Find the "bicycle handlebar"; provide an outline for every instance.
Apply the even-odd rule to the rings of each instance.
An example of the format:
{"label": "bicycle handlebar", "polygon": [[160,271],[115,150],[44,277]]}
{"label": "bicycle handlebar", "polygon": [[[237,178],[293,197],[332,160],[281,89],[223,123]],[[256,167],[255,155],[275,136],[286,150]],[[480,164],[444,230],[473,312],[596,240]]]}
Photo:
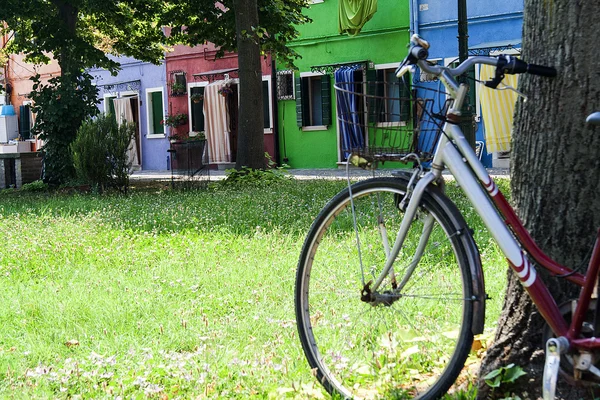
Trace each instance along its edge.
{"label": "bicycle handlebar", "polygon": [[556,77],[557,71],[554,67],[550,67],[528,63],[516,57],[503,54],[495,57],[485,56],[477,56],[469,58],[455,68],[449,68],[436,65],[431,65],[427,62],[429,43],[421,38],[417,35],[413,35],[411,39],[412,46],[406,59],[396,71],[399,78],[406,71],[403,67],[407,64],[412,65],[417,65],[425,72],[438,76],[445,72],[453,76],[458,76],[464,74],[471,67],[476,64],[484,64],[496,66],[495,77],[488,81],[484,82],[487,87],[496,88],[504,77],[504,74],[514,74],[527,73],[540,76],[549,77]]}

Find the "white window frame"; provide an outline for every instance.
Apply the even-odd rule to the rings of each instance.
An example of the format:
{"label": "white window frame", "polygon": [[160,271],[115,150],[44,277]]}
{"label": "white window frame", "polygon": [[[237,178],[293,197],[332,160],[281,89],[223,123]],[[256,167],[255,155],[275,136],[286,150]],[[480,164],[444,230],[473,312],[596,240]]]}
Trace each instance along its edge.
{"label": "white window frame", "polygon": [[197,136],[198,132],[193,131],[191,130],[192,126],[192,109],[191,92],[192,94],[191,88],[198,87],[205,87],[209,85],[209,82],[205,81],[201,81],[203,82],[191,82],[187,83],[187,95],[188,109],[187,107],[188,113],[188,118],[190,130],[187,134],[191,137]]}
{"label": "white window frame", "polygon": [[108,101],[110,99],[118,98],[118,92],[114,93],[105,93],[103,94],[104,110],[104,114],[108,114],[110,110],[109,104]]}
{"label": "white window frame", "polygon": [[166,129],[163,129],[165,132],[157,134],[153,132],[152,120],[153,114],[153,107],[151,107],[152,101],[152,93],[161,92],[162,102],[162,113],[161,120],[164,120],[165,116],[165,104],[164,87],[156,87],[152,88],[145,88],[146,112],[146,124],[147,130],[146,139],[163,139],[166,137]]}
{"label": "white window frame", "polygon": [[[305,132],[316,131],[324,131],[328,130],[328,125],[312,125],[310,126],[303,126],[301,130]],[[326,73],[318,72],[300,72],[300,79],[305,78],[309,78],[317,76],[324,76]],[[308,110],[311,114],[311,121],[312,119],[312,89],[310,83],[308,86],[308,91],[307,95],[309,96],[309,101],[311,105]]]}
{"label": "white window frame", "polygon": [[[277,101],[295,100],[296,96],[295,89],[295,70],[281,70],[277,72],[276,80],[277,84]],[[280,90],[281,89],[280,84],[280,80],[283,77],[291,77],[291,95],[283,96]]]}
{"label": "white window frame", "polygon": [[[271,76],[269,75],[263,75],[262,78],[262,82],[267,81],[268,83],[268,94],[267,98],[269,107],[269,120],[270,128],[264,128],[263,133],[266,134],[273,134],[273,127],[274,123],[273,116],[273,112],[272,89],[272,83]],[[265,99],[262,100],[265,101]]]}

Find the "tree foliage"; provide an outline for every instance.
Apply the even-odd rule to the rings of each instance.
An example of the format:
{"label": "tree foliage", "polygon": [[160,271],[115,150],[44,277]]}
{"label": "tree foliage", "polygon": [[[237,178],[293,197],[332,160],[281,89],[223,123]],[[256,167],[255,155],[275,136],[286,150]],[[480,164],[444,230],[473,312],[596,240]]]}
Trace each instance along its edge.
{"label": "tree foliage", "polygon": [[157,0],[129,0],[111,1],[89,0],[3,0],[0,4],[0,19],[6,23],[5,31],[12,32],[12,39],[6,49],[14,53],[24,53],[31,63],[48,63],[50,53],[57,58],[63,71],[75,71],[94,66],[105,68],[116,72],[119,64],[108,58],[107,54],[120,55],[124,54],[142,60],[156,63],[164,57],[164,35],[159,19],[166,6],[164,2]]}
{"label": "tree foliage", "polygon": [[84,69],[95,66],[105,68],[116,74],[119,64],[108,58],[108,54],[131,56],[144,61],[157,62],[164,57],[164,35],[160,22],[160,16],[166,6],[161,0],[123,0],[119,1],[81,0],[3,0],[0,4],[0,20],[4,21],[3,33],[10,32],[12,38],[6,50],[13,53],[23,53],[28,61],[34,63],[48,63],[51,55],[59,62],[62,77],[53,79],[47,84],[42,84],[38,79],[30,96],[35,102],[34,111],[38,112],[34,129],[46,141],[43,148],[45,160],[45,180],[54,183],[62,183],[72,178],[74,171],[69,148],[83,119],[96,112],[96,90],[91,83],[91,78]]}
{"label": "tree foliage", "polygon": [[[163,25],[172,27],[169,40],[170,44],[181,43],[195,45],[211,42],[218,46],[222,54],[226,51],[238,51],[238,42],[236,36],[236,12],[246,12],[242,10],[236,10],[234,6],[235,0],[225,0],[218,2],[207,0],[183,0],[170,3],[166,8],[162,21]],[[311,21],[302,11],[309,6],[309,0],[256,0],[259,24],[248,31],[243,33],[251,37],[258,43],[263,54],[270,53],[291,65],[298,55],[294,50],[287,47],[288,43],[298,37],[297,25],[303,24]]]}
{"label": "tree foliage", "polygon": [[58,184],[63,183],[74,176],[73,162],[69,150],[69,146],[75,138],[77,130],[84,119],[97,112],[96,102],[97,88],[91,84],[91,79],[88,74],[77,75],[66,74],[62,76],[51,78],[47,84],[42,84],[39,75],[33,77],[34,83],[33,90],[30,96],[34,103],[33,110],[36,114],[36,122],[32,131],[41,139],[45,141],[44,150],[44,180],[49,183]]}

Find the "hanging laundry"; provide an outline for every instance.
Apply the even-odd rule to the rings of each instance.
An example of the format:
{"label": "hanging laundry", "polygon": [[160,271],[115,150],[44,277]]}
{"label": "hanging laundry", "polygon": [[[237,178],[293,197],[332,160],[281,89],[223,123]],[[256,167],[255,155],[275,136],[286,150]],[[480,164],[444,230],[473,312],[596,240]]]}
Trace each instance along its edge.
{"label": "hanging laundry", "polygon": [[347,33],[353,36],[357,35],[361,30],[366,22],[370,20],[377,10],[377,0],[339,0],[339,12],[338,29],[340,33]]}
{"label": "hanging laundry", "polygon": [[209,161],[212,163],[222,163],[231,161],[231,154],[229,124],[229,116],[226,105],[226,99],[219,91],[224,87],[226,82],[223,79],[210,84],[205,88],[204,95],[204,104],[205,134],[208,147]]}
{"label": "hanging laundry", "polygon": [[[496,90],[482,86],[480,97],[481,108],[485,131],[486,147],[488,153],[509,151],[510,149],[513,125],[513,117],[516,103],[518,96],[516,92],[508,90]],[[482,80],[489,79],[495,75],[495,66],[481,65],[480,76]],[[518,84],[518,75],[506,75],[502,84],[516,88]]]}
{"label": "hanging laundry", "polygon": [[[116,98],[112,100],[113,102],[116,118],[117,124],[119,127],[125,122],[134,123],[133,110],[131,104],[131,100],[128,96],[124,98]],[[132,169],[139,169],[140,165],[140,161],[136,143],[135,136],[131,141],[130,145],[127,152],[127,158],[131,165]]]}

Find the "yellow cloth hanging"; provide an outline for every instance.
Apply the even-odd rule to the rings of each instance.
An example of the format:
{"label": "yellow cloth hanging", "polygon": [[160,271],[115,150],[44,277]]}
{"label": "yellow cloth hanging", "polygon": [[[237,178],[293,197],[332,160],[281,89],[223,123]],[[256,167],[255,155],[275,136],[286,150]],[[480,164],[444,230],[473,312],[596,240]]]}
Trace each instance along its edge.
{"label": "yellow cloth hanging", "polygon": [[[484,123],[486,144],[486,148],[488,153],[509,151],[511,142],[515,104],[518,96],[516,92],[509,90],[498,90],[489,88],[481,85],[481,89],[480,98],[481,110]],[[495,76],[495,66],[485,65],[481,65],[480,74],[480,80],[488,80]],[[518,76],[507,74],[501,84],[517,88]]]}
{"label": "yellow cloth hanging", "polygon": [[339,0],[339,12],[338,29],[340,33],[347,33],[353,36],[358,34],[366,22],[370,20],[377,10],[377,0]]}

